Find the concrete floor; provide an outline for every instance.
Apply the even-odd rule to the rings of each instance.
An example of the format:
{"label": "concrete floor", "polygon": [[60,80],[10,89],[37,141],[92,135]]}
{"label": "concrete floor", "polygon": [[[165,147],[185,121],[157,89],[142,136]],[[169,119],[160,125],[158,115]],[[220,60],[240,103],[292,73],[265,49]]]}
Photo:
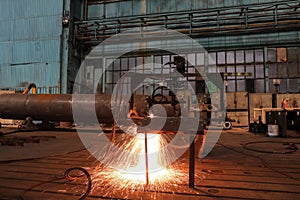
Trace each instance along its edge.
{"label": "concrete floor", "polygon": [[[132,188],[126,191],[119,187],[120,182],[116,179],[106,183],[99,177],[92,179],[92,190],[87,199],[248,199],[300,199],[300,152],[283,153],[289,151],[286,144],[293,142],[300,147],[300,138],[272,138],[261,135],[256,135],[247,132],[247,129],[235,129],[223,132],[217,144],[209,155],[203,159],[196,158],[195,170],[195,189],[188,188],[188,168],[189,158],[187,152],[173,165],[182,175],[176,184],[174,180],[162,187]],[[3,138],[18,136],[56,136],[48,140],[42,140],[38,143],[26,143],[22,146],[0,146],[0,199],[21,199],[21,195],[25,199],[79,199],[81,194],[86,190],[86,180],[68,181],[62,178],[65,170],[71,167],[84,167],[90,173],[94,172],[99,164],[84,148],[75,132],[69,131],[51,131],[49,132],[20,132],[7,135]],[[247,148],[263,152],[248,150],[242,146],[246,144]],[[249,143],[254,141],[260,143]]]}

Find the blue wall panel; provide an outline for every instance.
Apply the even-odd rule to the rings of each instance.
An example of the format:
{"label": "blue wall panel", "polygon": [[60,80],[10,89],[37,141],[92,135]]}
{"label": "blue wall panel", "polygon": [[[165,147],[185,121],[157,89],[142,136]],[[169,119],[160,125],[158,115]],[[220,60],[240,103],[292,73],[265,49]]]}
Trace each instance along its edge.
{"label": "blue wall panel", "polygon": [[[8,42],[10,41],[6,42],[0,42],[0,51],[1,49],[0,56],[0,60],[1,64],[0,67],[1,69],[1,65],[6,65],[6,66],[10,63],[12,62],[12,42]],[[0,75],[1,77],[1,73]]]}
{"label": "blue wall panel", "polygon": [[13,14],[12,11],[12,0],[1,0],[0,12],[1,14],[0,13],[1,17],[0,20],[4,20],[11,19]]}
{"label": "blue wall panel", "polygon": [[46,0],[21,0],[23,1],[17,0],[11,0],[11,10],[10,15],[13,19],[28,18],[44,16],[46,16],[61,15],[63,6],[63,0],[50,0],[52,1]]}
{"label": "blue wall panel", "polygon": [[60,56],[61,40],[62,26],[61,21],[63,9],[63,0],[4,0],[0,0],[0,26],[1,30],[0,37],[0,88],[10,88],[23,87],[25,83],[34,82],[40,87],[51,87],[56,86],[58,87],[60,75],[60,66],[61,60]]}
{"label": "blue wall panel", "polygon": [[[15,65],[19,63],[38,62],[48,62],[59,61],[59,56],[56,55],[57,50],[59,53],[59,45],[57,46],[55,52],[54,49],[55,41],[47,41],[49,40],[43,41],[27,41],[23,40],[25,41],[17,41],[13,43],[13,49],[12,53],[13,63],[10,63]],[[55,43],[58,44],[60,43]]]}
{"label": "blue wall panel", "polygon": [[8,41],[12,40],[13,35],[12,32],[13,34],[13,29],[14,25],[13,21],[7,20],[0,20],[0,25],[1,29],[0,34],[0,42],[4,41]]}
{"label": "blue wall panel", "polygon": [[49,20],[49,16],[44,16],[32,18],[22,19],[18,19],[14,20],[13,32],[11,32],[11,34],[13,33],[13,37],[14,41],[19,40],[34,40],[52,38],[57,38],[59,33],[61,32],[61,15],[57,16],[51,16]]}
{"label": "blue wall panel", "polygon": [[3,89],[4,88],[14,88],[27,86],[28,83],[32,82],[36,83],[38,87],[46,87],[57,86],[59,82],[60,78],[59,73],[60,75],[60,70],[56,66],[60,64],[58,63],[50,63],[46,64],[42,63],[38,64],[39,63],[35,64],[21,65],[7,67],[5,68],[1,68],[1,78],[0,83]]}

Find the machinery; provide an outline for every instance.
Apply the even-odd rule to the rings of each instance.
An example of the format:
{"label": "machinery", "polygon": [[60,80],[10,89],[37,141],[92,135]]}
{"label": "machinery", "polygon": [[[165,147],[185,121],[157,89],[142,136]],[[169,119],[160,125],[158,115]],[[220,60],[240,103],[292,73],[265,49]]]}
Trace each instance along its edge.
{"label": "machinery", "polygon": [[[71,122],[87,124],[94,123],[109,125],[113,125],[111,142],[113,140],[116,127],[120,125],[129,125],[136,124],[146,133],[153,130],[157,133],[170,133],[180,131],[187,133],[190,143],[190,150],[189,183],[190,187],[194,187],[194,137],[193,133],[204,133],[204,130],[209,123],[211,115],[216,120],[222,122],[222,116],[218,119],[210,113],[213,108],[209,95],[200,94],[200,97],[193,93],[193,90],[185,78],[184,63],[182,58],[178,57],[174,62],[168,64],[175,64],[177,69],[167,74],[139,74],[129,73],[129,78],[139,76],[141,80],[148,79],[153,79],[149,82],[153,88],[153,92],[149,95],[137,95],[133,92],[125,94],[117,89],[116,93],[110,94],[2,94],[0,100],[0,118],[11,119],[26,119],[23,127],[27,128],[33,125],[32,120],[38,120],[46,124],[50,122]],[[222,94],[218,101],[220,109],[216,108],[216,112],[224,110]],[[131,83],[132,91],[141,83]],[[98,122],[90,119],[94,112]],[[160,122],[157,124],[163,124],[161,127],[156,125],[153,121]],[[148,160],[147,149],[145,152],[147,162]],[[145,137],[145,146],[147,143],[147,137]],[[146,173],[148,177],[147,164]],[[122,88],[122,85],[116,86]]]}
{"label": "machinery", "polygon": [[[20,94],[2,94],[0,100],[0,118],[9,119],[18,119],[22,120],[26,119],[24,125],[29,124],[28,120],[36,120],[46,122],[74,122],[72,106],[74,103],[74,99],[72,99],[72,94],[26,94],[28,95]],[[155,91],[153,95],[148,96],[144,95],[138,95],[131,98],[131,101],[127,102],[126,105],[118,105],[125,108],[130,107],[129,112],[122,114],[120,120],[132,120],[136,123],[142,126],[146,125],[149,121],[153,113],[150,114],[150,108],[154,105],[158,104],[164,107],[167,115],[167,121],[163,130],[176,131],[176,128],[182,119],[181,116],[181,110],[178,101],[174,95],[166,96]],[[89,123],[89,118],[83,116],[89,113],[95,108],[98,121],[101,124],[112,125],[114,122],[114,116],[111,107],[111,101],[112,95],[108,94],[97,94],[95,95],[81,94],[82,100],[76,101],[76,105],[82,115],[80,123]],[[157,118],[160,114],[154,111]],[[161,89],[165,90],[165,88],[157,88]]]}
{"label": "machinery", "polygon": [[[206,100],[207,95],[198,96],[193,93],[188,82],[184,77],[185,73],[184,71],[185,67],[184,58],[176,56],[173,62],[166,63],[165,65],[175,65],[174,70],[169,73],[153,74],[137,74],[129,71],[129,78],[138,76],[148,80],[151,79],[151,85],[154,89],[151,95],[144,95],[128,94],[131,96],[119,100],[119,95],[103,94],[77,94],[73,97],[72,94],[25,94],[1,95],[0,102],[0,118],[11,119],[27,119],[24,125],[32,125],[31,120],[39,120],[45,122],[53,121],[60,122],[74,122],[74,115],[72,107],[75,103],[78,111],[81,115],[79,123],[89,123],[89,117],[83,116],[95,110],[99,124],[113,125],[115,121],[120,122],[132,121],[141,126],[146,126],[152,118],[167,118],[165,125],[161,130],[173,131],[177,131],[179,126],[182,122],[186,121],[190,126],[184,129],[193,129],[203,133],[204,129],[209,123],[209,119],[211,106],[203,106],[212,102]],[[200,118],[196,119],[197,123],[190,124],[191,119],[198,116],[201,112]],[[131,87],[135,87],[140,83],[132,83]],[[161,109],[152,109],[158,104]],[[35,84],[31,84],[26,92],[31,88]],[[120,92],[121,97],[123,92]]]}

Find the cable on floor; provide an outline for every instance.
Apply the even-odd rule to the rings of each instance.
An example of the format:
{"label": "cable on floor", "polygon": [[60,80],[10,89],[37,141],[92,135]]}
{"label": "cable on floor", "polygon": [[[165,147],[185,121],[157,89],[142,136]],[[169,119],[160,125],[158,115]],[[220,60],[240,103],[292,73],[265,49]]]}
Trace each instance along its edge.
{"label": "cable on floor", "polygon": [[[246,156],[255,158],[261,161],[264,167],[265,167],[276,173],[280,174],[290,179],[300,182],[300,179],[287,174],[276,169],[275,169],[266,162],[265,160],[258,156],[253,155],[237,150],[233,148],[228,147],[223,144],[219,143],[216,144],[220,145],[225,148],[230,150],[241,154]],[[296,144],[298,144],[297,142]]]}
{"label": "cable on floor", "polygon": [[[256,141],[254,142],[250,142],[243,144],[243,148],[247,150],[261,153],[265,153],[280,154],[284,154],[293,153],[297,151],[298,149],[296,145],[297,143],[290,142],[286,142],[268,141]],[[248,147],[250,146],[248,145],[255,144],[269,144],[267,143],[275,144],[273,143],[280,144],[287,146],[286,149],[286,151],[272,151],[262,150],[255,148]]]}
{"label": "cable on floor", "polygon": [[[31,191],[32,191],[39,186],[56,181],[66,179],[70,181],[78,180],[84,176],[88,179],[88,183],[87,188],[84,194],[82,194],[78,200],[84,200],[89,194],[91,190],[92,184],[91,176],[87,170],[81,167],[74,167],[67,169],[64,173],[64,177],[62,178],[58,178],[48,181],[47,181],[34,185],[28,189],[23,192],[20,196],[22,200],[26,200],[25,195],[27,193]],[[79,171],[80,171],[84,174],[82,175],[77,176],[71,175],[70,174],[71,172],[76,170]],[[77,194],[76,196],[78,196]]]}

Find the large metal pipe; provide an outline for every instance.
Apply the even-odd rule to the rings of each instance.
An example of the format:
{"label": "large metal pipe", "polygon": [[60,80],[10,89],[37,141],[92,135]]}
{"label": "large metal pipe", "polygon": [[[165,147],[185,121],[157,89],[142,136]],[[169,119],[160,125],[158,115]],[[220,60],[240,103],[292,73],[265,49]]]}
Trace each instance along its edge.
{"label": "large metal pipe", "polygon": [[[4,94],[0,96],[0,118],[11,119],[25,119],[26,117],[30,117],[35,120],[52,121],[64,121],[69,122],[73,121],[72,102],[72,94],[38,94],[34,95],[28,94],[29,95],[19,94]],[[95,95],[95,100],[91,99],[88,101],[77,102],[79,106],[80,104],[83,110],[85,107],[89,107],[94,105],[97,113],[98,119],[100,123],[113,123],[113,118],[110,106],[111,95],[105,94]]]}
{"label": "large metal pipe", "polygon": [[[26,94],[28,95],[20,94],[4,94],[0,96],[0,118],[11,119],[25,119],[26,117],[30,117],[35,120],[52,121],[62,121],[69,122],[73,121],[73,115],[72,104],[74,100],[72,94]],[[90,112],[94,105],[99,123],[104,123],[113,124],[114,120],[111,108],[111,94],[96,94],[94,100],[92,95],[88,95],[80,94],[79,98],[75,98],[76,106],[79,107],[79,112],[83,115],[88,112]],[[134,99],[135,104],[137,113],[141,116],[149,110],[148,106],[145,100],[147,96],[143,95],[137,95]],[[169,117],[173,117],[175,113],[173,106],[169,105],[163,105],[165,108]],[[129,105],[129,101],[124,103],[128,105],[123,105],[124,107]]]}
{"label": "large metal pipe", "polygon": [[[111,100],[112,96],[109,94],[103,94],[89,95],[79,94],[76,99],[72,94],[26,94],[28,95],[20,94],[2,94],[0,97],[0,118],[9,119],[19,119],[23,120],[30,116],[33,120],[50,121],[74,122],[73,109],[74,101],[76,104],[76,116],[80,115],[80,121],[76,119],[76,123],[80,122],[85,123],[92,123],[96,121],[91,120],[91,113],[95,111],[98,120],[97,123],[101,123],[111,125],[113,124],[115,119],[112,113],[111,104]],[[161,121],[164,116],[163,112],[168,116],[165,124],[161,130],[176,131],[181,123],[186,122],[183,124],[189,124],[189,128],[186,127],[187,130],[191,127],[198,127],[198,123],[192,123],[189,117],[183,117],[178,116],[178,112],[176,110],[180,108],[175,107],[169,104],[161,104],[164,108],[164,112],[159,111],[155,113],[155,119],[152,120]],[[136,111],[139,117],[135,118],[133,116],[133,121],[138,124],[144,126],[148,124],[151,121],[147,114],[149,114],[149,107],[146,100],[147,96],[143,95],[136,95],[134,100],[136,107]],[[129,99],[128,102],[123,102],[124,105],[116,104],[119,106],[116,110],[118,116],[117,122],[124,124],[130,123],[131,121],[127,114],[129,113]],[[159,128],[154,125],[153,129]],[[123,108],[128,108],[127,110]]]}

